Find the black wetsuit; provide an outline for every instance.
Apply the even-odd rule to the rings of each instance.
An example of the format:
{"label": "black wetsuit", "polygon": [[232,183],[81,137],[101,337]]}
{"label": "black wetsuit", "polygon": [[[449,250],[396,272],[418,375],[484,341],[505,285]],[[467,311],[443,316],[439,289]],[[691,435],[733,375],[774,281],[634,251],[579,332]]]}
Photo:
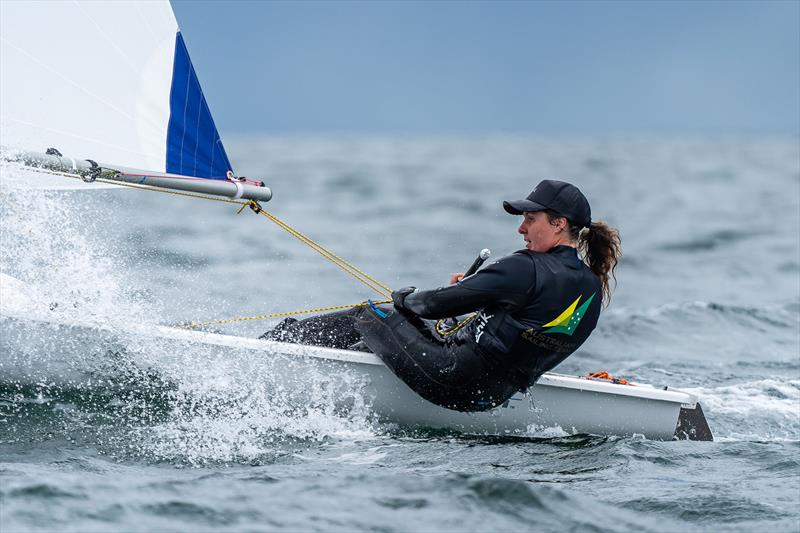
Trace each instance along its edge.
{"label": "black wetsuit", "polygon": [[[523,250],[502,258],[456,284],[428,291],[417,291],[405,296],[398,309],[364,307],[351,312],[313,318],[288,329],[299,335],[293,341],[342,347],[360,339],[375,353],[410,387],[427,400],[442,406],[463,411],[486,410],[501,404],[517,391],[529,387],[545,372],[553,368],[576,350],[588,337],[595,327],[599,316],[602,294],[600,281],[579,258],[575,249],[567,246],[557,246],[545,254]],[[451,335],[442,338],[433,331],[432,323],[422,319],[438,319],[461,315],[474,311],[479,313],[468,324]],[[326,334],[331,339],[331,329],[320,327],[327,319],[337,323],[335,342],[321,342]],[[267,334],[270,339],[289,340],[285,335]],[[355,331],[341,326],[354,318]]]}

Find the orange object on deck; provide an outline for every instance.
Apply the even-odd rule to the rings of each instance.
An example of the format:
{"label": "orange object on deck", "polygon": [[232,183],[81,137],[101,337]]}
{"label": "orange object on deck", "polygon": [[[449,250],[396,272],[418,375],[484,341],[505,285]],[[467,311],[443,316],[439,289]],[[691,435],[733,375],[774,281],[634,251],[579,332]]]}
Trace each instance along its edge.
{"label": "orange object on deck", "polygon": [[616,384],[629,385],[634,386],[625,379],[621,378],[616,378],[611,375],[606,371],[598,371],[596,372],[587,374],[584,378],[591,379],[605,380],[610,381]]}

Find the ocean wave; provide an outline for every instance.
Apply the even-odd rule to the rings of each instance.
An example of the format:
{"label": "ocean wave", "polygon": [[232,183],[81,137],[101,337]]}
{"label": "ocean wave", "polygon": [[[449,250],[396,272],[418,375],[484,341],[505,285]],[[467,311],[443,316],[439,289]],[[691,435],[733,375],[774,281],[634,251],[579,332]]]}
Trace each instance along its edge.
{"label": "ocean wave", "polygon": [[634,499],[624,504],[624,508],[647,513],[659,513],[668,515],[693,524],[709,524],[734,523],[745,521],[768,514],[773,520],[792,516],[792,514],[779,511],[775,506],[765,504],[746,497],[737,498],[719,494],[707,495],[702,495],[666,500],[659,497]]}
{"label": "ocean wave", "polygon": [[709,388],[701,387],[682,389],[698,397],[710,419],[711,425],[717,429],[717,439],[767,441],[800,441],[800,379],[782,378],[768,378]]}
{"label": "ocean wave", "polygon": [[36,483],[38,484],[28,485],[12,489],[7,491],[0,491],[0,495],[4,493],[7,498],[35,499],[44,500],[49,500],[62,498],[77,499],[88,499],[85,493],[68,491],[56,486],[44,483]]}
{"label": "ocean wave", "polygon": [[796,343],[796,332],[800,325],[800,314],[795,303],[766,306],[742,306],[703,301],[691,301],[689,302],[672,302],[648,308],[634,308],[616,307],[606,310],[600,324],[600,330],[615,335],[621,333],[652,338],[652,334],[666,335],[672,332],[681,335],[691,331],[697,333],[708,331],[708,342],[712,344],[720,340],[719,327],[727,329],[727,335],[722,337],[723,341],[736,337],[744,337],[751,341],[755,340],[754,335],[761,335],[772,330],[781,336],[762,337],[761,345],[785,342]]}
{"label": "ocean wave", "polygon": [[287,454],[287,450],[297,443],[310,442],[320,443],[331,438],[344,441],[372,438],[377,430],[361,390],[362,385],[342,374],[332,376],[321,372],[306,381],[307,387],[301,399],[274,380],[256,378],[252,383],[228,378],[229,385],[171,382],[143,371],[136,378],[120,375],[115,379],[90,380],[84,383],[61,386],[52,384],[24,385],[5,382],[0,389],[0,420],[5,426],[4,444],[23,443],[37,438],[37,434],[45,427],[55,437],[99,443],[104,454],[123,458],[196,466],[209,464],[244,463],[256,464],[269,463]]}
{"label": "ocean wave", "polygon": [[758,231],[732,230],[725,229],[712,232],[681,241],[666,243],[657,246],[658,250],[669,252],[687,252],[691,253],[701,251],[711,251],[724,246],[758,236],[763,233]]}
{"label": "ocean wave", "polygon": [[672,302],[645,309],[636,309],[616,307],[608,309],[604,316],[611,319],[622,318],[629,320],[643,319],[648,320],[653,320],[661,318],[691,315],[740,317],[752,318],[767,324],[782,326],[788,326],[800,324],[800,315],[797,304],[792,303],[780,306],[769,306],[753,307],[732,305],[697,300],[688,302]]}
{"label": "ocean wave", "polygon": [[757,412],[768,412],[782,415],[800,422],[800,379],[762,379],[758,380],[711,388],[697,388],[684,390],[701,397],[703,402],[716,413],[731,413],[739,415],[751,415]]}
{"label": "ocean wave", "polygon": [[[534,523],[542,529],[571,530],[632,531],[630,530],[647,531],[653,530],[644,523],[639,513],[619,505],[602,501],[548,484],[534,483],[524,480],[475,476],[460,476],[449,479],[450,483],[459,487],[450,490],[460,491],[463,502],[476,511],[490,514],[494,520],[504,517],[494,525],[502,530],[504,522],[516,519],[515,523]],[[660,526],[678,528],[678,523],[666,518]],[[582,511],[576,514],[576,508]]]}

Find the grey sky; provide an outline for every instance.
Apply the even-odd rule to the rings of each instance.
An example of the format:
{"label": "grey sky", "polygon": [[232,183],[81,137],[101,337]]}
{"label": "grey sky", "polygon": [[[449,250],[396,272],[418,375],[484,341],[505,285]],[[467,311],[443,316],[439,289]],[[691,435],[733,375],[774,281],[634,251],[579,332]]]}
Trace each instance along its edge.
{"label": "grey sky", "polygon": [[800,1],[652,2],[336,2],[228,2],[173,1],[174,9],[221,133],[318,134],[438,134],[477,135],[505,133],[601,135],[627,133],[741,135],[800,134]]}

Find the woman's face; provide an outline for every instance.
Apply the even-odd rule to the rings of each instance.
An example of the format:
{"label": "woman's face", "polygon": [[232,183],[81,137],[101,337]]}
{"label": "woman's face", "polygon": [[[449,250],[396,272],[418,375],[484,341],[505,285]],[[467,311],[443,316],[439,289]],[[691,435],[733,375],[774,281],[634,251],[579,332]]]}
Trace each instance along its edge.
{"label": "woman's face", "polygon": [[564,237],[566,233],[566,220],[562,218],[555,219],[554,223],[551,223],[546,213],[542,212],[525,212],[523,215],[523,220],[518,229],[518,233],[522,235],[528,250],[539,252],[546,252],[560,244],[566,244]]}

